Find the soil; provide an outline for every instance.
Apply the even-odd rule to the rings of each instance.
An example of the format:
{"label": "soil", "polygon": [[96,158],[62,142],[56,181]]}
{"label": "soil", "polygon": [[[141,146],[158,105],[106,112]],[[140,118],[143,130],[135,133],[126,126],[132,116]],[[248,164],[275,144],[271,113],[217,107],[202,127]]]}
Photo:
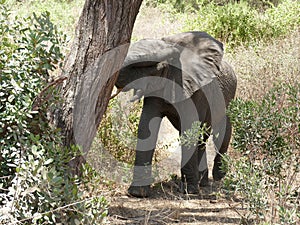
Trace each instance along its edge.
{"label": "soil", "polygon": [[105,224],[130,224],[134,225],[167,224],[205,224],[210,225],[229,224],[241,224],[241,215],[247,212],[242,207],[241,201],[236,199],[235,201],[219,196],[220,192],[219,184],[212,182],[208,187],[202,188],[199,195],[188,195],[180,193],[176,181],[172,180],[171,181],[161,182],[153,186],[151,192],[151,197],[143,199],[127,196],[126,189],[115,195],[110,197],[110,202],[109,215],[106,219]]}

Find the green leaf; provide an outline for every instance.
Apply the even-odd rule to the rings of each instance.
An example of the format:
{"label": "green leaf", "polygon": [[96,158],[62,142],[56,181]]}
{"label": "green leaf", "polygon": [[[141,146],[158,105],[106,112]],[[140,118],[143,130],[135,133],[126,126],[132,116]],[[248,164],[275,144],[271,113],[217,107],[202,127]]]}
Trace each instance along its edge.
{"label": "green leaf", "polygon": [[53,183],[58,183],[56,184],[61,183],[62,183],[63,179],[62,177],[55,177],[52,179]]}
{"label": "green leaf", "polygon": [[7,100],[9,101],[7,102],[11,102],[10,103],[14,101],[15,97],[15,95],[10,95]]}
{"label": "green leaf", "polygon": [[38,147],[35,145],[34,144],[31,148],[32,152],[33,155],[37,155],[38,154],[37,149],[38,151]]}
{"label": "green leaf", "polygon": [[51,157],[50,159],[46,160],[44,164],[46,166],[50,164],[54,161]]}

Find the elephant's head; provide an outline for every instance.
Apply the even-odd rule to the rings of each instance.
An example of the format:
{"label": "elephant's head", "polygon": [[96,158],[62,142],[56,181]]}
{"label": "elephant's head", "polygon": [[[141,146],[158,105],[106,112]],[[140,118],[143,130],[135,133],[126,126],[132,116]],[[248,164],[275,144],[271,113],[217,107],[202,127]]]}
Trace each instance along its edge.
{"label": "elephant's head", "polygon": [[154,39],[143,39],[131,45],[128,52],[127,56],[121,69],[117,80],[115,84],[117,88],[123,88],[138,79],[149,76],[165,76],[168,65],[168,60],[179,57],[179,51],[173,44],[169,44],[162,40]]}
{"label": "elephant's head", "polygon": [[[164,82],[154,78],[152,84],[150,79],[139,79],[147,77],[162,77],[174,81],[182,87],[182,93],[185,97],[189,97],[204,85],[211,81],[212,78],[218,76],[219,71],[223,55],[223,45],[205,32],[187,32],[160,39],[144,39],[132,44],[122,67],[115,85],[119,89],[125,88],[124,91],[131,89],[137,89],[142,96],[145,92],[151,92],[166,88]],[[168,87],[168,95],[176,96],[172,92]]]}

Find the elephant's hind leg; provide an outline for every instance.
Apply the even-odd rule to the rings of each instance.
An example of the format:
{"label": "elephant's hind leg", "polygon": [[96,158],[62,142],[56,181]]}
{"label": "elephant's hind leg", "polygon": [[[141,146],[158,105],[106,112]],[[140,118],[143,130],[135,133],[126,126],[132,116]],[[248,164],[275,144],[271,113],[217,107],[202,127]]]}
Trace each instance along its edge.
{"label": "elephant's hind leg", "polygon": [[232,126],[229,118],[226,115],[226,128],[225,132],[221,146],[217,152],[216,156],[214,160],[214,165],[212,173],[213,175],[214,180],[217,181],[221,180],[225,175],[225,171],[223,170],[222,169],[222,156],[227,152],[231,137],[232,130]]}

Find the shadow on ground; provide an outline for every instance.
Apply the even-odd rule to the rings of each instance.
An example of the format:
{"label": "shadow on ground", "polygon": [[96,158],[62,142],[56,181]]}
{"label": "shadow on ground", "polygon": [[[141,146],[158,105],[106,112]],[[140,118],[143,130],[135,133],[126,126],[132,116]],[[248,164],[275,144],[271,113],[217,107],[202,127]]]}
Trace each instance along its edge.
{"label": "shadow on ground", "polygon": [[131,224],[136,225],[141,224],[145,225],[152,224],[204,224],[209,225],[230,224],[241,224],[241,216],[244,211],[239,200],[234,201],[226,199],[220,195],[220,183],[214,182],[211,181],[209,186],[202,188],[199,195],[188,195],[178,192],[178,179],[173,179],[171,180],[155,184],[152,188],[150,197],[144,199],[127,196],[125,186],[123,191],[110,199],[109,215],[107,219],[107,224]]}

